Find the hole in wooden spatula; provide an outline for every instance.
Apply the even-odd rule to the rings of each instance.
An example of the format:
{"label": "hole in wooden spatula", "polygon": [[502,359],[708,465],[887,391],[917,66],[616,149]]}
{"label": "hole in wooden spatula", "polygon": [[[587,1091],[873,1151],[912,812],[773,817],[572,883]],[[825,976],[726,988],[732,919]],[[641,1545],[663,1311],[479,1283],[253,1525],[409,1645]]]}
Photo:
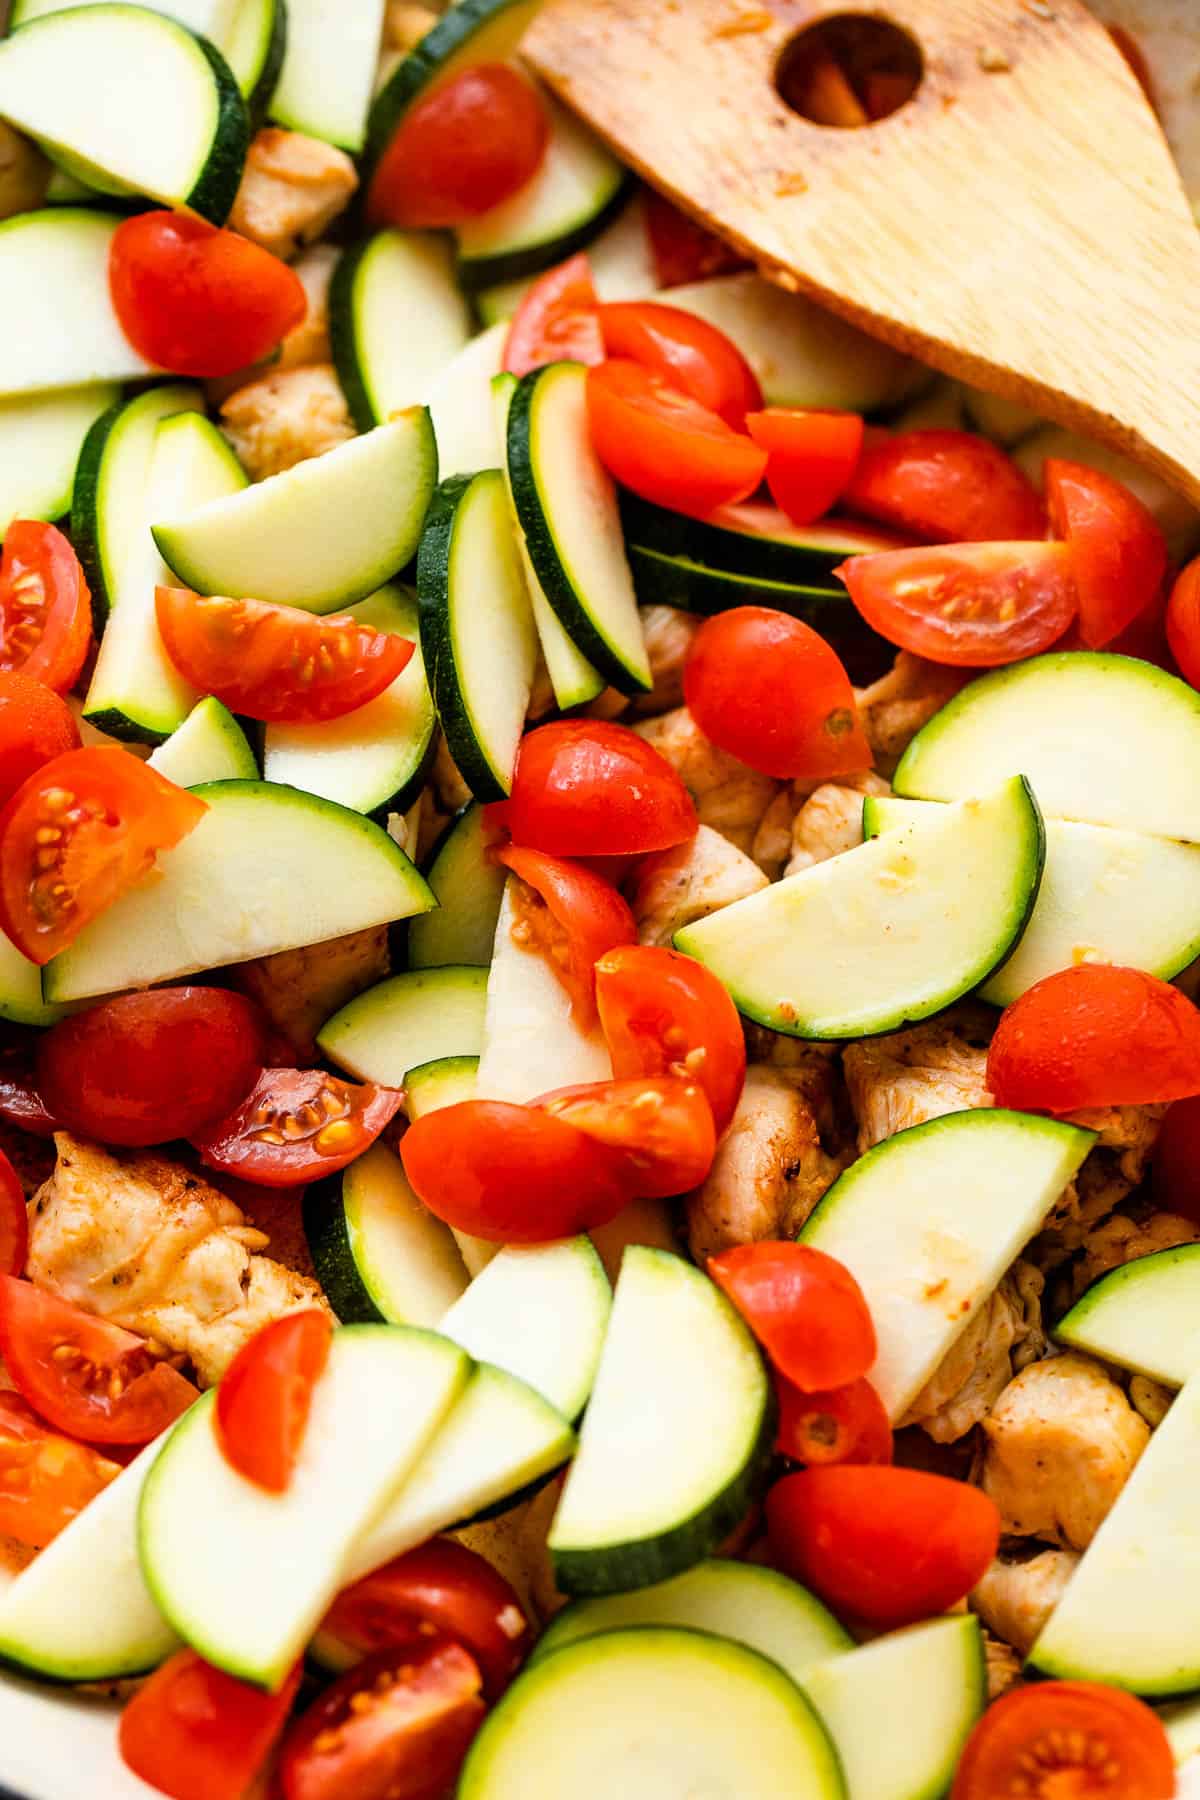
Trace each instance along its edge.
{"label": "hole in wooden spatula", "polygon": [[793,37],[781,54],[776,67],[776,88],[789,108],[816,124],[840,128],[868,126],[890,116],[914,96],[923,76],[923,59],[919,45],[907,32],[888,20],[867,14],[845,13],[821,19]]}

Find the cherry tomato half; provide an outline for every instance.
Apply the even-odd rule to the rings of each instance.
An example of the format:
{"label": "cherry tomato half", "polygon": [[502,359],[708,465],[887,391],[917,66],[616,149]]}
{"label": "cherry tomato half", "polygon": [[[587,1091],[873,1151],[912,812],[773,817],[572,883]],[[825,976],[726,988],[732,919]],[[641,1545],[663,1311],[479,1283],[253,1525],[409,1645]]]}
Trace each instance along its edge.
{"label": "cherry tomato half", "polygon": [[37,1054],[37,1089],[49,1109],[72,1130],[110,1144],[144,1146],[190,1136],[206,1124],[225,1117],[254,1084],[265,1054],[265,1027],[255,1004],[239,994],[216,988],[185,986],[127,994],[107,1000],[63,1020],[40,1037]]}
{"label": "cherry tomato half", "polygon": [[371,1145],[400,1108],[403,1093],[371,1083],[355,1085],[317,1069],[266,1068],[245,1100],[218,1123],[190,1138],[207,1166],[262,1186],[286,1188],[301,1185],[341,1169]]}
{"label": "cherry tomato half", "polygon": [[869,433],[843,502],[848,510],[909,532],[931,543],[1038,539],[1044,534],[1045,522],[1041,501],[1029,480],[1002,449],[985,438],[966,432],[937,428],[893,434]]}
{"label": "cherry tomato half", "polygon": [[793,1242],[767,1240],[735,1246],[708,1260],[707,1272],[737,1308],[776,1366],[793,1384],[810,1393],[842,1386],[865,1375],[876,1358],[876,1336],[870,1313],[857,1280],[843,1264],[815,1248]]}
{"label": "cherry tomato half", "polygon": [[707,1096],[718,1136],[728,1129],[743,1088],[746,1065],[745,1041],[739,1015],[725,987],[707,968],[679,952],[660,946],[629,945],[608,951],[595,965],[596,1005],[612,1059],[614,1076],[620,1079],[666,1075],[683,1076],[695,1081]]}
{"label": "cherry tomato half", "polygon": [[1120,1800],[1168,1800],[1177,1793],[1175,1761],[1162,1722],[1145,1702],[1117,1689],[1087,1682],[1050,1681],[1011,1690],[990,1706],[973,1731],[963,1751],[951,1793],[951,1800],[1001,1800],[1018,1793],[1032,1800],[1054,1800],[1054,1796],[1096,1797],[1120,1795]]}
{"label": "cherry tomato half", "polygon": [[84,927],[150,871],[158,852],[172,848],[197,825],[208,809],[201,799],[174,784],[124,749],[96,746],[66,752],[35,771],[0,810],[0,926],[28,959],[43,965],[73,940]]}
{"label": "cherry tomato half", "polygon": [[817,1593],[837,1613],[886,1631],[948,1610],[971,1590],[997,1553],[1001,1516],[994,1502],[979,1489],[949,1478],[911,1469],[847,1464],[799,1471],[776,1483],[766,1499],[767,1524],[772,1551],[781,1568]]}
{"label": "cherry tomato half", "polygon": [[1165,576],[1169,554],[1163,532],[1146,507],[1125,485],[1099,470],[1052,457],[1045,464],[1046,505],[1054,535],[1070,544],[1079,599],[1079,630],[1082,643],[1090,649],[1108,645],[1152,604]]}
{"label": "cherry tomato half", "polygon": [[502,368],[518,376],[558,360],[570,360],[591,365],[601,363],[604,353],[598,315],[598,301],[588,257],[581,252],[539,277],[521,302],[513,318],[505,344]]}
{"label": "cherry tomato half", "polygon": [[17,1393],[5,1392],[0,1393],[0,1533],[34,1548],[43,1548],[120,1473],[120,1465],[93,1449],[47,1427]]}
{"label": "cherry tomato half", "polygon": [[253,600],[199,596],[186,589],[158,587],[155,609],[161,638],[172,663],[196,689],[215,696],[234,711],[265,722],[310,723],[341,718],[380,695],[408,664],[416,647],[409,639],[358,622],[352,616],[319,617],[300,609]]}
{"label": "cherry tomato half", "polygon": [[1079,606],[1072,546],[1060,543],[992,542],[883,552],[852,557],[834,572],[843,580],[858,611],[875,630],[899,647],[935,662],[962,667],[997,667],[1043,652],[1069,628]]}
{"label": "cherry tomato half", "polygon": [[542,163],[549,136],[549,120],[534,86],[512,63],[473,64],[418,98],[405,114],[381,158],[369,188],[368,211],[372,222],[407,229],[450,228],[502,204],[532,179]]}
{"label": "cherry tomato half", "polygon": [[609,358],[627,358],[660,375],[665,382],[720,417],[736,431],[746,429],[746,414],[762,406],[762,395],[757,378],[740,350],[725,334],[705,320],[680,308],[652,300],[601,304],[598,315],[606,354]]}
{"label": "cherry tomato half", "polygon": [[670,288],[749,268],[750,263],[719,238],[694,222],[657,191],[646,188],[641,197],[646,232],[660,288]]}
{"label": "cherry tomato half", "polygon": [[785,1457],[812,1467],[840,1464],[890,1464],[893,1456],[893,1436],[887,1413],[875,1388],[864,1378],[830,1390],[806,1393],[778,1373],[774,1382],[780,1411],[776,1447]]}
{"label": "cherry tomato half", "polygon": [[28,1248],[28,1218],[24,1192],[19,1178],[8,1156],[0,1150],[0,1273],[19,1275],[24,1269]]}
{"label": "cherry tomato half", "polygon": [[847,488],[861,453],[864,431],[862,418],[854,413],[774,408],[748,415],[744,423],[754,441],[768,452],[766,479],[774,500],[794,524],[809,524],[829,512]]}
{"label": "cherry tomato half", "polygon": [[154,1360],[142,1339],[26,1281],[0,1275],[0,1340],[6,1365],[19,1392],[42,1417],[69,1436],[103,1444],[141,1444],[158,1435],[198,1397],[196,1388],[167,1363]]}
{"label": "cherry tomato half", "polygon": [[0,673],[0,805],[4,804],[29,776],[53,758],[80,746],[80,736],[74,717],[64,701],[46,685],[21,673]]}
{"label": "cherry tomato half", "polygon": [[1184,678],[1194,687],[1200,688],[1200,556],[1187,565],[1173,584],[1167,608],[1166,629],[1169,648]]}
{"label": "cherry tomato half", "polygon": [[128,1768],[173,1800],[242,1800],[283,1729],[299,1686],[303,1667],[298,1662],[279,1693],[271,1696],[205,1663],[194,1651],[184,1648],[157,1669],[124,1708],[119,1725],[119,1748]]}
{"label": "cherry tomato half", "polygon": [[1164,1116],[1154,1148],[1153,1189],[1157,1204],[1164,1210],[1179,1215],[1200,1227],[1200,1096],[1174,1101]]}
{"label": "cherry tomato half", "polygon": [[496,859],[519,877],[514,896],[515,919],[511,929],[514,941],[542,955],[571,997],[573,1015],[583,1023],[595,1018],[595,965],[600,956],[615,946],[636,941],[636,925],[626,902],[611,884],[578,863],[512,844],[495,851]]}
{"label": "cherry tomato half", "polygon": [[240,1348],[219,1384],[216,1406],[217,1438],[227,1462],[245,1477],[269,1492],[282,1493],[288,1489],[305,1435],[314,1388],[327,1362],[334,1324],[328,1313],[312,1308],[283,1315],[265,1326]]}
{"label": "cherry tomato half", "polygon": [[55,527],[44,522],[16,520],[7,528],[0,570],[0,670],[19,673],[61,694],[68,692],[80,675],[91,642],[92,622],[91,596],[79,561],[68,539]]}
{"label": "cherry tomato half", "polygon": [[589,370],[587,389],[588,412],[593,448],[610,475],[624,487],[664,507],[705,517],[721,506],[746,499],[762,483],[768,456],[749,436],[730,427],[723,418],[677,388],[663,376],[637,362],[625,358],[609,360]]}
{"label": "cherry tomato half", "polygon": [[140,355],[164,369],[200,379],[224,376],[254,364],[273,350],[307,315],[307,300],[303,284],[293,270],[267,250],[234,232],[182,212],[149,211],[124,220],[113,236],[109,259],[109,282],[114,308],[123,332]]}
{"label": "cherry tomato half", "polygon": [[1143,971],[1101,964],[1081,964],[1047,976],[1027,990],[1004,1011],[989,1049],[987,1079],[998,1106],[1066,1113],[1088,1108],[1176,1101],[1200,1093],[1200,1010],[1175,987]]}
{"label": "cherry tomato half", "polygon": [[666,1198],[698,1187],[710,1170],[717,1143],[712,1112],[702,1088],[695,1082],[672,1075],[576,1085],[542,1096],[532,1104],[539,1110],[566,1121],[620,1156],[624,1182],[634,1198]]}
{"label": "cherry tomato half", "polygon": [[656,749],[628,727],[608,722],[581,719],[556,721],[530,731],[522,738],[510,798],[491,807],[489,816],[510,830],[514,843],[564,857],[632,855],[668,848],[695,837],[698,825],[694,804],[674,768]]}

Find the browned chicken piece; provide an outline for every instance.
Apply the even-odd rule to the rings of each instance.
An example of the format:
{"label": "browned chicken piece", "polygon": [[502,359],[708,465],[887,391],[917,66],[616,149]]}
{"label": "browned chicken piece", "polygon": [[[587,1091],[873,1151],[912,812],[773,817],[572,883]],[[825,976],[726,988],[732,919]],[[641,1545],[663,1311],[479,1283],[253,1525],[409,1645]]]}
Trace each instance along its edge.
{"label": "browned chicken piece", "polygon": [[[1041,1232],[1027,1252],[1039,1266],[1048,1269],[1056,1268],[1081,1248],[1100,1224],[1127,1200],[1135,1184],[1123,1170],[1130,1152],[1096,1146],[1090,1153],[1051,1211]],[[1069,1282],[1060,1295],[1061,1280],[1055,1291],[1055,1311],[1070,1303]]]}
{"label": "browned chicken piece", "polygon": [[687,708],[681,707],[653,719],[641,722],[633,728],[671,763],[692,795],[701,824],[707,824],[749,855],[761,818],[779,790],[781,784],[753,770],[711,744],[698,727]]}
{"label": "browned chicken piece", "polygon": [[51,173],[51,164],[32,142],[6,122],[0,121],[0,219],[6,219],[20,213],[36,209],[42,205]]}
{"label": "browned chicken piece", "polygon": [[268,1239],[246,1223],[242,1209],[203,1179],[163,1157],[147,1152],[118,1156],[62,1132],[55,1137],[58,1159],[55,1171],[31,1202],[28,1273],[34,1283],[86,1310],[140,1334],[193,1364],[202,1386],[217,1382],[238,1350],[263,1325],[294,1310],[327,1306],[318,1284],[260,1253]]}
{"label": "browned chicken piece", "polygon": [[937,1443],[956,1443],[987,1416],[1017,1371],[1045,1353],[1047,1341],[1042,1326],[1041,1305],[1044,1277],[1031,1265],[1019,1260],[959,1335],[928,1382],[914,1400],[901,1424],[917,1424]]}
{"label": "browned chicken piece", "polygon": [[266,126],[255,135],[248,149],[241,182],[228,222],[232,228],[274,254],[287,260],[304,246],[317,241],[348,204],[359,184],[352,158],[325,141],[296,132]]}
{"label": "browned chicken piece", "polygon": [[993,1702],[1021,1682],[1021,1660],[1010,1647],[985,1629],[983,1633],[988,1704]]}
{"label": "browned chicken piece", "polygon": [[703,621],[695,615],[674,607],[663,605],[647,605],[639,608],[653,685],[650,693],[636,696],[630,708],[630,717],[650,717],[681,706],[683,702],[683,671],[691,645]]}
{"label": "browned chicken piece", "polygon": [[413,4],[411,0],[388,0],[384,16],[383,43],[385,48],[405,54],[417,45],[437,21],[438,12],[419,4]]}
{"label": "browned chicken piece", "polygon": [[893,1034],[849,1044],[842,1055],[844,1072],[858,1126],[860,1154],[898,1131],[956,1111],[993,1105],[986,1083],[987,1046],[997,1015],[990,1009],[968,1003],[933,1019]]}
{"label": "browned chicken piece", "polygon": [[1071,1353],[1030,1364],[1010,1383],[982,1425],[986,1440],[981,1485],[1000,1508],[1003,1533],[1037,1538],[1064,1548],[1084,1550],[1109,1512],[1149,1440],[1150,1429],[1098,1362]]}
{"label": "browned chicken piece", "polygon": [[1175,1397],[1175,1391],[1148,1377],[1138,1374],[1130,1377],[1128,1390],[1130,1403],[1153,1431],[1162,1423]]}
{"label": "browned chicken piece", "polygon": [[792,788],[783,788],[772,800],[759,822],[750,849],[752,858],[771,882],[779,879],[791,854],[792,846],[792,827],[797,804]]}
{"label": "browned chicken piece", "polygon": [[1096,1148],[1117,1153],[1113,1159],[1119,1173],[1132,1187],[1138,1185],[1146,1175],[1167,1106],[1163,1104],[1148,1105],[1124,1105],[1105,1108],[1082,1110],[1069,1116],[1070,1121],[1098,1133]]}
{"label": "browned chicken piece", "polygon": [[1027,1655],[1060,1600],[1080,1560],[1078,1553],[1064,1549],[1043,1549],[1027,1560],[997,1556],[969,1596],[970,1604],[989,1630],[1013,1648],[1022,1659]]}
{"label": "browned chicken piece", "polygon": [[222,427],[249,476],[257,482],[337,447],[356,435],[343,394],[331,364],[318,364],[274,371],[237,389],[220,407]]}
{"label": "browned chicken piece", "polygon": [[817,787],[803,803],[794,819],[791,852],[783,875],[790,876],[863,843],[862,817],[864,796],[868,794],[885,795],[890,792],[889,784],[871,771],[842,783],[825,783]]}
{"label": "browned chicken piece", "polygon": [[845,1165],[845,1158],[830,1153],[822,1137],[818,1116],[823,1108],[813,1089],[822,1077],[832,1085],[830,1064],[788,1069],[751,1065],[736,1113],[718,1148],[708,1178],[687,1200],[688,1241],[697,1263],[731,1246],[765,1239],[793,1237]]}
{"label": "browned chicken piece", "polygon": [[632,906],[640,943],[669,946],[676,931],[769,885],[766,877],[748,856],[711,828],[702,824],[694,837],[683,844],[647,859],[638,877]]}
{"label": "browned chicken piece", "polygon": [[913,737],[969,679],[969,672],[931,663],[905,651],[900,651],[891,670],[867,688],[856,690],[859,712],[870,747],[881,771],[889,776]]}
{"label": "browned chicken piece", "polygon": [[387,926],[371,927],[313,945],[284,951],[241,964],[235,970],[238,987],[261,1005],[272,1027],[287,1041],[298,1060],[308,1064],[317,1060],[315,1036],[328,1018],[346,1002],[390,973]]}
{"label": "browned chicken piece", "polygon": [[1070,1290],[1068,1303],[1072,1303],[1095,1281],[1112,1269],[1162,1250],[1200,1241],[1200,1230],[1189,1220],[1168,1212],[1156,1212],[1139,1221],[1120,1213],[1113,1213],[1087,1234],[1077,1261],[1070,1270]]}
{"label": "browned chicken piece", "polygon": [[454,762],[443,734],[439,733],[432,773],[433,788],[441,809],[447,813],[452,814],[471,802],[471,792]]}
{"label": "browned chicken piece", "polygon": [[339,252],[332,245],[320,244],[307,250],[294,262],[294,271],[304,286],[308,305],[306,316],[282,341],[275,367],[282,369],[332,362],[328,318],[328,294],[333,271],[339,259]]}

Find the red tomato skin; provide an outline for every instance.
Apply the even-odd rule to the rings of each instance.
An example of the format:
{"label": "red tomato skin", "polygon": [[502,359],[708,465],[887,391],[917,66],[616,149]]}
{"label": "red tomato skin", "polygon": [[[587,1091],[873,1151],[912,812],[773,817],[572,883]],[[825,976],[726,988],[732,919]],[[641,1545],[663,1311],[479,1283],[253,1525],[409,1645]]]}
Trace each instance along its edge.
{"label": "red tomato skin", "polygon": [[748,606],[733,609],[705,620],[692,642],[684,672],[684,697],[695,721],[709,740],[753,769],[780,778],[826,778],[863,771],[872,766],[872,754],[861,725],[850,679],[833,648],[804,622],[768,608]]}
{"label": "red tomato skin", "polygon": [[120,1472],[120,1465],[84,1444],[46,1427],[18,1393],[4,1392],[0,1394],[0,1533],[38,1550],[53,1540]]}
{"label": "red tomato skin", "polygon": [[400,1142],[400,1153],[410,1183],[427,1207],[451,1227],[497,1242],[537,1243],[591,1229],[614,1218],[632,1196],[623,1179],[624,1160],[569,1123],[537,1109],[501,1102],[469,1100],[424,1116],[411,1125]]}
{"label": "red tomato skin", "polygon": [[734,430],[745,430],[747,413],[762,406],[762,393],[756,376],[738,347],[722,332],[698,316],[676,307],[653,300],[601,304],[598,316],[607,358],[627,358],[660,375],[665,381],[723,419]]}
{"label": "red tomato skin", "polygon": [[38,521],[16,520],[7,528],[0,570],[0,669],[39,681],[60,695],[68,692],[80,676],[92,639],[92,600],[79,560],[66,536],[54,526]]}
{"label": "red tomato skin", "polygon": [[720,417],[638,362],[624,358],[605,361],[589,371],[587,390],[588,413],[593,449],[614,481],[658,505],[704,517],[720,507],[747,499],[758,488],[766,472],[767,456],[748,435],[734,430]]}
{"label": "red tomato skin", "polygon": [[544,1095],[532,1103],[537,1109],[568,1122],[620,1156],[628,1191],[636,1198],[667,1198],[696,1188],[707,1177],[715,1154],[716,1137],[711,1108],[699,1084],[675,1076],[579,1084]]}
{"label": "red tomato skin", "polygon": [[845,1265],[813,1247],[792,1242],[766,1240],[733,1247],[708,1260],[707,1271],[741,1314],[781,1374],[807,1393],[843,1386],[866,1375],[875,1359],[877,1344],[872,1319],[858,1283]]}
{"label": "red tomato skin", "polygon": [[126,219],[115,232],[110,250],[109,279],[112,300],[121,328],[135,349],[148,360],[176,374],[207,379],[231,374],[261,360],[307,316],[307,299],[300,278],[287,265],[251,240],[181,212],[151,211]]}
{"label": "red tomato skin", "polygon": [[744,1085],[746,1065],[745,1041],[740,1018],[726,989],[706,967],[672,949],[656,946],[631,945],[608,951],[595,965],[597,1007],[617,1079],[687,1074],[703,1088],[709,1102],[717,1135],[723,1134],[731,1122]]}
{"label": "red tomato skin", "polygon": [[270,1493],[284,1493],[290,1484],[307,1425],[313,1392],[328,1359],[334,1322],[328,1313],[313,1308],[283,1315],[258,1331],[236,1354],[218,1387],[216,1410],[217,1438],[227,1462],[247,1479]]}
{"label": "red tomato skin", "polygon": [[1071,545],[1079,597],[1079,633],[1085,648],[1108,646],[1152,604],[1167,572],[1168,554],[1164,533],[1146,507],[1125,485],[1099,470],[1053,457],[1045,463],[1046,506],[1054,535]]}
{"label": "red tomato skin", "polygon": [[1001,1517],[995,1503],[980,1490],[949,1478],[910,1469],[846,1464],[802,1470],[779,1481],[767,1496],[766,1511],[771,1550],[780,1567],[817,1593],[837,1614],[887,1631],[949,1610],[974,1587],[997,1552]]}
{"label": "red tomato skin", "polygon": [[1038,539],[1044,535],[1045,520],[1041,501],[1032,485],[1005,452],[985,438],[966,432],[938,428],[915,430],[894,435],[875,433],[869,435],[842,503],[852,512],[910,532],[930,543]]}
{"label": "red tomato skin", "polygon": [[1188,564],[1173,584],[1168,603],[1166,619],[1167,639],[1171,653],[1182,675],[1193,687],[1200,688],[1200,556]]}
{"label": "red tomato skin", "polygon": [[[1118,1689],[1086,1682],[1050,1681],[1015,1688],[989,1706],[965,1745],[951,1792],[951,1800],[995,1800],[996,1796],[1021,1793],[1099,1794],[1104,1788],[1122,1800],[1169,1800],[1177,1793],[1175,1760],[1162,1721],[1146,1703]],[[1043,1773],[1045,1785],[1029,1790],[1030,1769]]]}
{"label": "red tomato skin", "polygon": [[774,1380],[780,1416],[775,1449],[792,1460],[810,1466],[889,1464],[893,1461],[893,1436],[888,1416],[876,1390],[865,1378],[828,1390],[806,1393],[778,1373]]}
{"label": "red tomato skin", "polygon": [[530,182],[542,163],[549,135],[548,117],[532,84],[510,63],[479,63],[468,67],[417,99],[405,114],[379,162],[369,189],[368,212],[372,223],[408,229],[450,228],[501,204]]}
{"label": "red tomato skin", "polygon": [[0,1149],[0,1273],[16,1276],[23,1272],[28,1252],[28,1217],[24,1193],[20,1180],[8,1156]]}
{"label": "red tomato skin", "polygon": [[651,745],[626,726],[597,720],[560,720],[536,728],[522,738],[510,797],[497,805],[491,816],[508,827],[515,844],[562,857],[639,854],[668,848],[693,838],[699,828],[694,803],[672,765]]}
{"label": "red tomato skin", "polygon": [[336,1172],[368,1148],[400,1109],[403,1093],[370,1083],[356,1085],[318,1070],[266,1068],[243,1102],[221,1120],[190,1139],[205,1165],[267,1188],[295,1187]]}
{"label": "red tomato skin", "polygon": [[851,479],[861,453],[864,432],[863,419],[854,413],[773,408],[748,414],[744,423],[753,440],[768,452],[766,479],[775,502],[795,525],[809,524],[826,515],[842,496]]}
{"label": "red tomato skin", "polygon": [[518,377],[560,359],[595,365],[603,361],[604,351],[598,315],[598,301],[588,257],[582,251],[539,277],[521,302],[513,318],[505,344],[502,368]]}
{"label": "red tomato skin", "polygon": [[258,1009],[243,996],[222,989],[186,986],[128,994],[107,1000],[63,1020],[39,1038],[37,1056],[37,1088],[48,1108],[71,1130],[106,1143],[138,1147],[186,1137],[229,1112],[253,1085],[262,1066],[266,1030]]}
{"label": "red tomato skin", "polygon": [[19,672],[0,673],[0,805],[4,804],[29,776],[53,758],[80,746],[79,732],[73,715],[58,694],[40,682]]}
{"label": "red tomato skin", "polygon": [[173,1800],[241,1800],[283,1728],[300,1684],[302,1664],[296,1664],[278,1695],[266,1694],[203,1662],[194,1651],[184,1648],[159,1667],[123,1709],[118,1729],[120,1753],[129,1769]]}
{"label": "red tomato skin", "polygon": [[836,569],[858,611],[874,629],[900,648],[944,665],[973,668],[1002,666],[1043,652],[1057,642],[1070,626],[1079,606],[1072,547],[1064,544],[1016,541],[967,544],[890,551],[853,557]]}
{"label": "red tomato skin", "polygon": [[0,1117],[29,1135],[48,1138],[61,1128],[61,1122],[50,1112],[36,1088],[33,1067],[36,1039],[31,1036],[0,1047]]}
{"label": "red tomato skin", "polygon": [[1152,1169],[1154,1197],[1162,1209],[1182,1217],[1200,1228],[1200,1096],[1174,1101],[1164,1116],[1155,1145]]}
{"label": "red tomato skin", "polygon": [[1018,1110],[1069,1113],[1088,1108],[1177,1101],[1200,1093],[1200,1010],[1175,987],[1144,972],[1112,965],[1082,964],[1042,978],[1005,1010],[989,1048],[987,1081],[998,1105]]}
{"label": "red tomato skin", "polygon": [[595,964],[611,947],[636,941],[636,926],[627,903],[607,881],[575,862],[511,844],[495,852],[497,861],[510,869],[538,898],[534,899],[519,887],[515,897],[517,917],[512,929],[515,940],[542,953],[572,999],[572,1015],[584,1025],[595,1019]]}
{"label": "red tomato skin", "polygon": [[720,239],[692,220],[653,188],[642,190],[641,201],[646,230],[660,288],[672,288],[749,268],[751,264]]}

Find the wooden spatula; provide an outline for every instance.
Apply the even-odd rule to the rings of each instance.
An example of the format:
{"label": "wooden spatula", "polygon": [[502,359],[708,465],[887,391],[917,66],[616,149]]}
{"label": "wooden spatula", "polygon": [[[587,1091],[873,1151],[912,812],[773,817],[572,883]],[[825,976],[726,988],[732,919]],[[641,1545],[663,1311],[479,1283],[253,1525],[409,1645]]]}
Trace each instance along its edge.
{"label": "wooden spatula", "polygon": [[521,48],[552,87],[654,185],[757,262],[773,280],[807,292],[877,335],[980,387],[1009,396],[1142,459],[1200,505],[1200,239],[1165,141],[1136,80],[1105,30],[1078,0],[888,0],[882,11],[920,45],[925,77],[912,99],[889,117],[861,130],[817,126],[790,109],[774,85],[780,55],[800,31],[835,10],[823,0],[550,0]]}

